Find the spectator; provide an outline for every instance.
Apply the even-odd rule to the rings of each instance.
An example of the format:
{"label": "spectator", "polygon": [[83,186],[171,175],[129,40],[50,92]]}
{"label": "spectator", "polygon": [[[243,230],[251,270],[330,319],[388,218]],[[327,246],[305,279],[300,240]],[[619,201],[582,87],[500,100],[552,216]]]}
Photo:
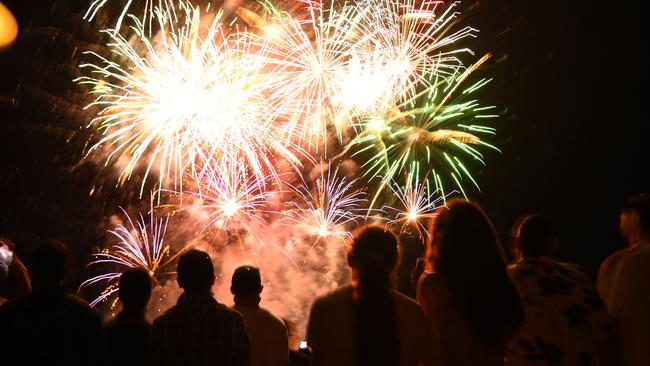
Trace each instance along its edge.
{"label": "spectator", "polygon": [[[544,217],[537,215],[529,215],[518,221],[514,229],[514,247],[518,261],[508,269],[523,302],[526,316],[525,326],[521,328],[511,343],[508,355],[509,364],[513,366],[524,365],[555,365],[559,366],[580,365],[618,365],[614,357],[611,320],[591,281],[573,265],[556,261],[550,256],[558,249],[558,243],[549,223]],[[597,363],[599,350],[601,355]]]}
{"label": "spectator", "polygon": [[447,365],[503,365],[509,341],[523,321],[523,310],[521,302],[512,282],[508,276],[496,234],[491,222],[479,206],[464,200],[455,199],[448,202],[448,206],[441,208],[432,222],[428,251],[429,258],[433,272],[423,274],[419,282],[417,298],[425,312],[430,330],[431,348],[434,364]]}
{"label": "spectator", "polygon": [[137,365],[146,365],[149,361],[149,340],[151,325],[145,318],[148,303],[150,299],[152,287],[152,282],[148,271],[142,268],[132,268],[127,270],[120,276],[119,285],[119,298],[122,304],[122,311],[111,321],[104,326],[104,340],[106,347],[107,357],[113,361],[106,364]]}
{"label": "spectator", "polygon": [[27,269],[24,265],[15,252],[15,246],[9,239],[0,237],[0,305],[9,300],[19,298],[27,295],[31,291],[30,280]]}
{"label": "spectator", "polygon": [[64,244],[56,241],[48,241],[40,244],[31,256],[28,266],[33,288],[32,292],[25,297],[7,302],[0,309],[0,343],[2,347],[2,359],[26,365],[88,365],[97,363],[99,352],[101,323],[99,315],[79,298],[68,291],[63,285],[68,265],[67,250]]}
{"label": "spectator", "polygon": [[339,366],[354,365],[421,365],[426,359],[426,331],[423,312],[416,302],[394,290],[391,281],[398,259],[398,243],[394,235],[382,227],[374,226],[365,226],[354,235],[348,249],[347,259],[351,272],[352,284],[338,289],[322,297],[316,299],[311,308],[307,332],[307,341],[312,350],[314,366],[335,365]]}
{"label": "spectator", "polygon": [[288,330],[282,321],[267,310],[258,306],[261,300],[260,295],[263,289],[259,268],[250,266],[242,266],[236,269],[232,277],[231,289],[235,304],[233,309],[242,314],[246,322],[251,342],[251,366],[286,366],[288,359]]}
{"label": "spectator", "polygon": [[190,249],[179,258],[177,268],[178,284],[184,291],[178,303],[153,322],[152,333],[152,357],[155,365],[165,366],[170,365],[186,365],[190,366],[207,365],[225,365],[232,366],[249,365],[251,354],[249,337],[242,315],[217,302],[212,296],[211,289],[215,279],[214,269],[210,256],[202,251]]}
{"label": "spectator", "polygon": [[650,195],[643,194],[631,197],[620,212],[620,229],[623,237],[630,246],[611,255],[602,263],[598,277],[598,290],[614,320],[615,327],[620,339],[623,362],[624,366],[650,365],[650,299],[650,287],[647,280],[650,276]]}

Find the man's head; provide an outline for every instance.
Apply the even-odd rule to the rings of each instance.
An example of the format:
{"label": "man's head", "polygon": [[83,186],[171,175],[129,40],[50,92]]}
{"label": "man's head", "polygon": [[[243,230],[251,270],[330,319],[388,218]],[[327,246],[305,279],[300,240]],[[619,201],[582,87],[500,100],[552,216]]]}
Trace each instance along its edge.
{"label": "man's head", "polygon": [[551,255],[557,250],[558,244],[557,239],[548,220],[544,217],[540,215],[528,215],[517,221],[516,227],[514,231],[515,239],[515,248],[520,251],[521,255],[525,257],[532,256],[538,256]]}
{"label": "man's head", "polygon": [[68,267],[69,251],[64,243],[54,240],[48,240],[41,243],[31,255],[29,263],[29,274],[34,285],[49,285],[60,284],[66,277]]}
{"label": "man's head", "polygon": [[629,198],[621,210],[620,217],[620,230],[623,237],[629,244],[635,244],[636,242],[650,238],[650,194],[640,194]]}
{"label": "man's head", "polygon": [[180,256],[177,267],[177,280],[180,286],[188,294],[209,292],[215,280],[214,269],[210,256],[206,252],[194,249],[191,249]]}
{"label": "man's head", "polygon": [[235,303],[237,303],[250,300],[259,303],[259,295],[263,289],[261,282],[260,272],[258,268],[251,266],[243,265],[245,266],[238,267],[233,273],[231,285],[231,292],[235,297]]}
{"label": "man's head", "polygon": [[152,286],[152,281],[148,271],[142,268],[129,268],[120,276],[119,285],[119,297],[122,302],[124,308],[145,310],[151,296]]}

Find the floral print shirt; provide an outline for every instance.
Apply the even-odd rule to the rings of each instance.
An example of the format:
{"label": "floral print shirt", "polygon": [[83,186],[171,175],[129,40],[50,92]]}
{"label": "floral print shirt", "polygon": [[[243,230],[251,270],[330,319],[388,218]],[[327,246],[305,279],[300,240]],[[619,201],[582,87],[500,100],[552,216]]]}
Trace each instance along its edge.
{"label": "floral print shirt", "polygon": [[595,340],[606,338],[612,333],[613,329],[611,320],[602,301],[598,295],[592,282],[574,265],[559,262],[549,257],[529,257],[519,261],[508,268],[509,273],[519,293],[525,308],[526,318],[525,324],[513,338],[509,348],[508,365],[570,366],[597,365]]}

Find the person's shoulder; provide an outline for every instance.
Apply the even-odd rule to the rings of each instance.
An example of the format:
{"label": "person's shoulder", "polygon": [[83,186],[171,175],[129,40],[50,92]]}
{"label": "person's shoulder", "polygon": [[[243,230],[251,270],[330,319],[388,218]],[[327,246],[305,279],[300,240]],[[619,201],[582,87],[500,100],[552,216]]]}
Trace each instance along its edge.
{"label": "person's shoulder", "polygon": [[179,316],[183,313],[183,309],[177,304],[170,308],[165,311],[151,323],[155,326],[159,326],[165,324],[169,322],[173,319],[178,317]]}
{"label": "person's shoulder", "polygon": [[650,244],[646,244],[631,251],[620,261],[620,268],[623,269],[634,267],[650,268]]}
{"label": "person's shoulder", "polygon": [[442,274],[435,272],[427,272],[423,273],[419,280],[419,286],[423,286],[427,288],[436,288],[441,286],[445,284],[445,278]]}
{"label": "person's shoulder", "polygon": [[93,308],[84,300],[78,296],[72,293],[66,293],[64,299],[67,308],[72,310],[74,312],[94,321],[99,321],[101,317],[97,311]]}
{"label": "person's shoulder", "polygon": [[414,314],[423,313],[420,305],[413,299],[393,289],[393,295],[396,306],[400,312],[405,312],[409,314]]}
{"label": "person's shoulder", "polygon": [[615,266],[624,258],[631,253],[633,248],[629,247],[625,247],[616,251],[611,254],[602,262],[601,267],[605,268],[609,268]]}
{"label": "person's shoulder", "polygon": [[280,329],[280,328],[285,330],[286,332],[286,326],[283,320],[281,319],[270,311],[264,308],[260,308],[260,313],[262,313],[264,317],[266,317],[269,322],[273,324],[276,328]]}
{"label": "person's shoulder", "polygon": [[340,303],[352,299],[353,289],[352,285],[346,285],[338,288],[323,295],[317,297],[314,301],[314,305],[331,305]]}

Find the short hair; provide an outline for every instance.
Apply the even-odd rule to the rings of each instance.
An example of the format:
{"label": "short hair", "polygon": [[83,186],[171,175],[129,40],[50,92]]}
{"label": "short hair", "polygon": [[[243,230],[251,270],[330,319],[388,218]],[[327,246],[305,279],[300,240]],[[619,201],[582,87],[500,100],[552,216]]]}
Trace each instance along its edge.
{"label": "short hair", "polygon": [[129,268],[120,276],[119,283],[119,297],[125,307],[138,306],[142,306],[146,305],[150,298],[152,289],[152,281],[149,272],[143,268]]}
{"label": "short hair", "polygon": [[236,295],[252,295],[259,294],[262,289],[260,270],[256,267],[245,265],[237,268],[234,272],[232,277],[231,288],[232,293]]}
{"label": "short hair", "polygon": [[550,254],[550,243],[556,238],[551,225],[548,219],[541,215],[535,214],[524,216],[522,220],[518,220],[518,225],[515,231],[520,250],[527,255],[546,255]]}
{"label": "short hair", "polygon": [[70,252],[64,243],[56,240],[47,240],[40,243],[30,257],[28,270],[32,279],[36,281],[51,281],[58,282],[63,280],[67,274]]}
{"label": "short hair", "polygon": [[209,290],[213,282],[214,276],[214,268],[210,256],[206,252],[194,249],[190,249],[185,253],[180,256],[177,267],[177,274],[179,283],[186,292],[197,292]]}
{"label": "short hair", "polygon": [[646,234],[650,234],[650,194],[644,193],[629,197],[620,211],[625,212],[635,212],[637,216],[638,220],[639,228],[642,232]]}

